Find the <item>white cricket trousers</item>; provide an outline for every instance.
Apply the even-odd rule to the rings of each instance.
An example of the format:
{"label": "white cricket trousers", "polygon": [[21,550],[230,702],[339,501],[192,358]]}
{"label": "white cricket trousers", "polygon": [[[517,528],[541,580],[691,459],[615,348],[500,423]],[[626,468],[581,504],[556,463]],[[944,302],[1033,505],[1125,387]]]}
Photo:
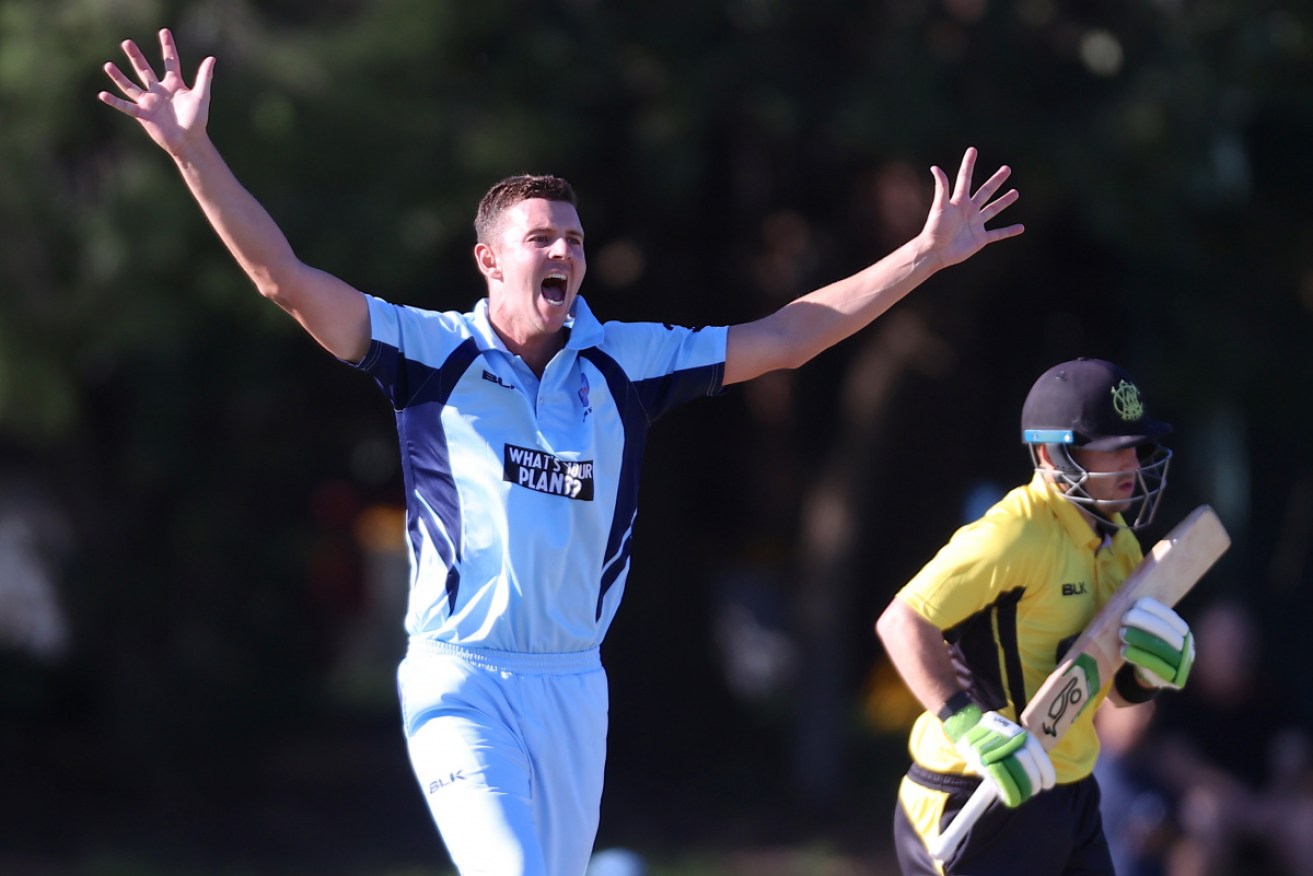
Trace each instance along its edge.
{"label": "white cricket trousers", "polygon": [[463,876],[584,876],[597,832],[604,771],[608,705],[607,679],[597,650],[565,654],[522,654],[472,650],[424,639],[413,639],[397,673],[408,752],[420,786],[453,863]]}

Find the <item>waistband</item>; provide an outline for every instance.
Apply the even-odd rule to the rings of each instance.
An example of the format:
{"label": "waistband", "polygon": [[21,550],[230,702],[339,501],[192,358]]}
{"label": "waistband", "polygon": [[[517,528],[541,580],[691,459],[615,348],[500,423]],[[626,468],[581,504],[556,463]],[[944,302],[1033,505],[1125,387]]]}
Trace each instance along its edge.
{"label": "waistband", "polygon": [[909,768],[907,775],[909,779],[917,784],[930,789],[954,794],[963,793],[973,793],[982,780],[977,776],[962,774],[948,774],[929,770],[913,762]]}
{"label": "waistband", "polygon": [[485,649],[473,649],[428,638],[411,637],[407,649],[407,656],[435,655],[455,657],[485,669],[511,672],[522,675],[545,674],[566,674],[602,669],[599,647],[577,652],[551,653],[524,653]]}

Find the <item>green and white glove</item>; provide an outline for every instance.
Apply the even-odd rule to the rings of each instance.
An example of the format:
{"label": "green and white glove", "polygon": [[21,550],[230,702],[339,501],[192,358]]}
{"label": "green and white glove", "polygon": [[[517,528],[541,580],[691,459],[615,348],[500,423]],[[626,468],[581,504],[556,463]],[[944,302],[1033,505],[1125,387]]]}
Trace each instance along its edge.
{"label": "green and white glove", "polygon": [[1052,788],[1056,780],[1054,767],[1039,740],[1019,725],[994,711],[982,713],[978,705],[970,704],[944,720],[944,729],[962,756],[976,773],[994,784],[1003,803],[1010,808],[1015,808],[1041,791]]}
{"label": "green and white glove", "polygon": [[1171,608],[1150,597],[1142,597],[1123,616],[1119,635],[1123,643],[1121,654],[1128,663],[1134,665],[1137,678],[1149,687],[1180,690],[1186,682],[1195,658],[1194,638],[1187,623]]}

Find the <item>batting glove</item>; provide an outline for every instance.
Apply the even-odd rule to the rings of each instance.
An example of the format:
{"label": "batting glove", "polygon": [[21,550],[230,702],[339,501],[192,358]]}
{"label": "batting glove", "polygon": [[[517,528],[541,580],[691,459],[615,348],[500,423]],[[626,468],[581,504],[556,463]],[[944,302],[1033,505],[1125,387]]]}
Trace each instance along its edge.
{"label": "batting glove", "polygon": [[1149,687],[1180,690],[1186,682],[1195,658],[1194,638],[1187,623],[1171,608],[1150,597],[1142,597],[1123,616],[1119,634],[1123,643],[1121,654],[1127,662],[1134,665],[1137,678]]}
{"label": "batting glove", "polygon": [[962,756],[975,772],[994,784],[1003,803],[1013,809],[1040,792],[1054,787],[1056,777],[1053,765],[1039,740],[1014,722],[994,711],[982,713],[979,707],[973,704],[960,710],[944,721],[945,730]]}

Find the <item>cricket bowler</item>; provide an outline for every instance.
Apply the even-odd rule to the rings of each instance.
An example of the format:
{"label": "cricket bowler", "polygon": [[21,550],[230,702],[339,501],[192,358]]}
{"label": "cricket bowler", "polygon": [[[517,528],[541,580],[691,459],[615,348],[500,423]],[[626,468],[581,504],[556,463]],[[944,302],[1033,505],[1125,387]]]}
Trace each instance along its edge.
{"label": "cricket bowler", "polygon": [[206,131],[216,59],[205,57],[189,86],[171,33],[159,32],[163,66],[158,72],[132,40],[122,43],[133,76],[108,63],[104,69],[120,96],[101,91],[99,100],[136,120],[173,163],[206,218],[260,294],[287,312],[322,348],[375,380],[395,411],[404,481],[411,573],[405,627],[410,645],[399,669],[402,724],[420,792],[460,873],[505,876],[582,876],[598,829],[606,747],[608,687],[598,650],[619,606],[630,569],[645,437],[654,422],[674,408],[775,369],[796,368],[868,324],[937,272],[1023,230],[1022,225],[985,226],[1018,198],[1015,188],[998,194],[1011,171],[1005,165],[974,189],[975,149],[966,150],[954,186],[941,168],[931,167],[935,192],[922,231],[893,252],[857,273],[795,299],[773,313],[746,324],[705,328],[600,321],[579,293],[586,273],[585,234],[571,185],[554,175],[516,175],[492,185],[477,208],[472,256],[482,290],[440,288],[441,299],[475,301],[468,310],[435,311],[394,303],[301,262],[275,221],[234,176]]}

